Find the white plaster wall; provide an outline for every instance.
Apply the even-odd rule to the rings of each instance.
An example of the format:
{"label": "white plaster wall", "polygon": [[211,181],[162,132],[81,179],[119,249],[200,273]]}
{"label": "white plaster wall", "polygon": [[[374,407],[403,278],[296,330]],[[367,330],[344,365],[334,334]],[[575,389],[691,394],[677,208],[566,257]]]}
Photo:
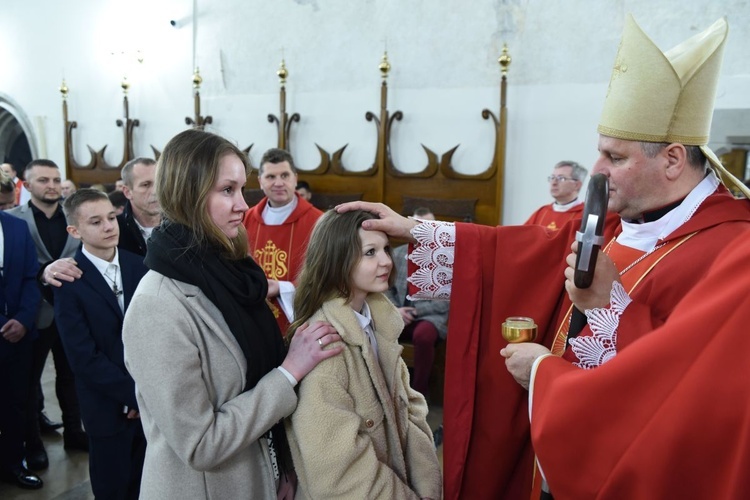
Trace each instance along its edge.
{"label": "white plaster wall", "polygon": [[[278,113],[278,80],[275,73],[283,53],[289,70],[287,109],[303,117],[292,129],[292,151],[302,168],[312,168],[319,161],[315,143],[331,152],[349,143],[343,160],[351,169],[362,170],[372,163],[375,144],[374,125],[363,118],[366,111],[378,112],[380,76],[377,67],[386,45],[391,63],[389,109],[403,111],[405,119],[394,126],[392,147],[396,164],[405,171],[419,171],[426,162],[420,143],[440,154],[460,143],[454,162],[458,170],[472,174],[486,169],[492,155],[493,126],[479,115],[484,107],[496,112],[499,105],[497,57],[506,41],[513,57],[509,78],[509,121],[504,222],[521,223],[537,206],[548,201],[546,178],[554,162],[570,158],[591,167],[596,155],[596,126],[625,14],[629,12],[664,50],[701,30],[723,14],[729,18],[730,34],[717,101],[717,109],[750,109],[750,57],[747,52],[750,10],[744,0],[616,1],[560,0],[273,0],[198,0],[196,17],[192,17],[193,0],[74,0],[63,3],[53,0],[0,0],[0,92],[20,105],[34,127],[34,146],[40,155],[64,163],[63,126],[59,88],[63,75],[70,87],[69,116],[80,124],[75,133],[77,160],[87,162],[86,143],[97,149],[108,143],[107,160],[114,165],[122,157],[122,134],[114,121],[122,116],[122,93],[118,84],[126,72],[131,82],[130,113],[142,123],[135,131],[136,154],[150,155],[150,143],[161,149],[171,136],[185,128],[184,117],[193,115],[191,79],[194,63],[200,66],[203,78],[201,114],[214,116],[211,130],[231,138],[242,148],[254,143],[251,156],[256,163],[264,150],[276,144],[276,132],[265,116]],[[143,63],[135,62],[134,50],[142,49]],[[179,21],[180,29],[169,27],[170,19]]]}

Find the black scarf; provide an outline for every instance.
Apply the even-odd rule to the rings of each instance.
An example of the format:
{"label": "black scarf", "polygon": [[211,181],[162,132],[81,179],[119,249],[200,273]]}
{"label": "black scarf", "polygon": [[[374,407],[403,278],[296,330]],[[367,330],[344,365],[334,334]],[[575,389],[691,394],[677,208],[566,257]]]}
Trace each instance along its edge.
{"label": "black scarf", "polygon": [[[268,282],[261,268],[249,257],[238,260],[231,260],[221,256],[221,250],[214,247],[196,245],[192,231],[185,226],[167,221],[155,229],[148,241],[148,251],[144,262],[147,267],[169,278],[197,286],[220,311],[243,352],[247,362],[245,391],[253,388],[262,377],[282,363],[286,355],[286,349],[277,323],[266,301]],[[280,469],[285,472],[289,452],[282,422],[272,428],[274,446],[277,447]]]}

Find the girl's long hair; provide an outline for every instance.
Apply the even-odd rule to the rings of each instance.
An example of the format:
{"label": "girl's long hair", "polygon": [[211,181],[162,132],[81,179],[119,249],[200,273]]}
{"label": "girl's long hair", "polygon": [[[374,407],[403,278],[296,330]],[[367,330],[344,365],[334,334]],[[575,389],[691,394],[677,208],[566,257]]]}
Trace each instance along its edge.
{"label": "girl's long hair", "polygon": [[[326,301],[336,297],[351,298],[351,275],[361,256],[362,244],[358,233],[363,221],[378,218],[369,212],[358,210],[342,213],[331,210],[323,215],[314,226],[308,246],[303,266],[298,276],[294,302],[295,321],[291,324],[287,332],[287,339],[290,341],[296,329],[310,319],[313,315]],[[390,280],[392,280],[395,273],[391,273]]]}

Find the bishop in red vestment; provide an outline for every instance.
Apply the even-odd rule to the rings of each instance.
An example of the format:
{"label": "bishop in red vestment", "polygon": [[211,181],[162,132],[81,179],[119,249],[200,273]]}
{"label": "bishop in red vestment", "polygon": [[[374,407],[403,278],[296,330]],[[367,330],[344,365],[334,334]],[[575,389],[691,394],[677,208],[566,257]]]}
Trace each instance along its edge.
{"label": "bishop in red vestment", "polygon": [[531,426],[533,445],[555,499],[623,498],[642,499],[684,498],[750,499],[750,434],[744,431],[750,428],[750,369],[743,355],[750,350],[750,279],[748,273],[750,258],[750,230],[746,229],[725,244],[725,248],[708,268],[701,270],[701,279],[680,298],[665,322],[596,370],[581,370],[552,355],[539,360],[531,386]]}
{"label": "bishop in red vestment", "polygon": [[[613,321],[593,320],[563,361],[572,370],[595,367],[656,332],[671,320],[684,295],[705,280],[722,249],[739,233],[750,227],[750,201],[733,199],[705,163],[727,175],[716,156],[706,147],[727,25],[723,19],[664,55],[628,16],[599,129],[599,157],[593,171],[609,177],[609,208],[624,220],[606,251],[612,256],[600,255],[591,289],[581,290],[566,284],[567,260],[578,224],[571,221],[556,232],[537,226],[503,227],[407,221],[385,206],[354,202],[338,209],[369,209],[381,218],[362,225],[367,229],[382,230],[395,237],[411,238],[417,243],[409,257],[414,298],[451,298],[450,321],[447,349],[444,415],[445,429],[444,470],[446,498],[529,498],[534,472],[529,423],[528,394],[505,369],[499,351],[507,345],[501,334],[501,324],[508,316],[530,316],[539,325],[538,343],[524,346],[563,354],[572,297],[581,310],[596,310]],[[566,421],[566,430],[576,432],[575,421]],[[580,429],[580,439],[585,439],[585,429]]]}
{"label": "bishop in red vestment", "polygon": [[[564,345],[571,302],[564,290],[564,260],[560,257],[567,253],[577,227],[573,222],[546,238],[531,226],[495,228],[457,223],[450,314],[451,320],[446,365],[444,420],[444,461],[447,498],[528,498],[532,482],[534,454],[529,437],[527,394],[505,370],[498,352],[507,345],[501,334],[501,324],[508,316],[528,316],[535,320],[539,329],[538,342],[552,349],[556,339]],[[750,202],[734,199],[722,185],[700,204],[691,219],[660,241],[676,245],[645,269],[632,268],[623,274],[638,273],[630,294],[632,301],[619,320],[617,351],[664,324],[684,294],[701,280],[724,246],[740,231],[750,227]],[[578,339],[592,337],[591,326],[586,326]],[[637,258],[618,264],[621,272]],[[580,362],[570,348],[565,358]],[[603,346],[597,353],[604,354]]]}

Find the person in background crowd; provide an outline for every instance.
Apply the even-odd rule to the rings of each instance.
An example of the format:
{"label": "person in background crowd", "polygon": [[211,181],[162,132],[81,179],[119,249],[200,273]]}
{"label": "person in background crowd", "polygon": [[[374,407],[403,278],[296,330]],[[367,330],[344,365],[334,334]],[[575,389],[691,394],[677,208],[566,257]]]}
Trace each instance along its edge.
{"label": "person in background crowd", "polygon": [[[46,420],[41,411],[41,377],[48,354],[52,351],[56,370],[55,389],[62,413],[64,430],[64,449],[70,450],[88,451],[88,439],[82,427],[79,404],[75,388],[73,375],[59,337],[50,296],[45,296],[39,309],[36,323],[39,330],[39,337],[33,344],[33,354],[32,375],[25,437],[27,466],[33,470],[44,470],[50,465],[41,437],[40,421]],[[73,257],[80,243],[66,233],[67,222],[60,203],[61,195],[61,176],[59,167],[51,160],[39,159],[30,162],[24,171],[25,186],[32,196],[30,201],[7,212],[26,221],[35,244],[39,266],[44,267],[52,261],[61,257]]]}
{"label": "person in background crowd", "polygon": [[578,163],[571,161],[561,161],[556,164],[552,173],[548,178],[550,194],[555,200],[552,204],[544,205],[535,211],[525,223],[541,225],[551,230],[557,230],[570,220],[583,217],[583,203],[579,198],[579,193],[587,174],[587,170]]}
{"label": "person in background crowd", "polygon": [[16,206],[16,188],[14,183],[9,175],[5,173],[5,171],[0,170],[0,210],[8,210]]}
{"label": "person in background crowd", "polygon": [[61,192],[63,198],[67,198],[71,195],[77,191],[77,187],[73,181],[69,179],[67,179],[61,182]]}
{"label": "person in background crowd", "polygon": [[293,318],[293,300],[295,289],[294,283],[303,259],[310,233],[315,222],[323,213],[294,192],[298,180],[293,158],[287,150],[272,148],[263,155],[258,173],[260,186],[265,194],[264,198],[246,213],[243,223],[246,229],[249,243],[250,254],[261,267],[269,281],[269,301],[281,331],[286,331]]}
{"label": "person in background crowd", "polygon": [[115,208],[116,214],[118,217],[123,213],[128,205],[128,200],[122,191],[116,190],[108,194],[108,198]]}
{"label": "person in background crowd", "polygon": [[295,190],[299,196],[309,202],[312,197],[312,191],[310,186],[308,182],[304,181],[298,181]]}
{"label": "person in background crowd", "polygon": [[[0,480],[27,489],[38,489],[43,487],[42,479],[28,469],[24,461],[25,454],[24,441],[27,404],[29,398],[33,356],[33,344],[38,335],[35,324],[41,296],[35,281],[38,270],[36,251],[28,226],[24,221],[0,211],[0,401],[2,405],[0,412]],[[10,194],[10,202],[15,203],[15,192],[11,178],[0,170],[0,191],[3,195]]]}
{"label": "person in background crowd", "polygon": [[[402,245],[392,250],[395,278],[393,286],[388,289],[387,296],[398,309],[404,321],[405,327],[399,339],[411,342],[414,346],[414,360],[413,375],[411,379],[412,387],[421,393],[427,398],[429,393],[429,381],[435,357],[435,346],[439,339],[445,339],[447,334],[449,301],[427,300],[411,301],[407,293],[407,255],[408,245]],[[420,207],[414,210],[414,217],[423,220],[435,220],[435,216],[428,207]]]}
{"label": "person in background crowd", "polygon": [[[21,204],[21,199],[23,198],[28,202],[28,191],[26,193],[23,185],[24,181],[18,177],[16,169],[13,164],[9,163],[0,163],[0,169],[8,175],[11,179],[15,187],[15,195],[14,206],[17,206]],[[25,194],[27,196],[21,196]]]}

